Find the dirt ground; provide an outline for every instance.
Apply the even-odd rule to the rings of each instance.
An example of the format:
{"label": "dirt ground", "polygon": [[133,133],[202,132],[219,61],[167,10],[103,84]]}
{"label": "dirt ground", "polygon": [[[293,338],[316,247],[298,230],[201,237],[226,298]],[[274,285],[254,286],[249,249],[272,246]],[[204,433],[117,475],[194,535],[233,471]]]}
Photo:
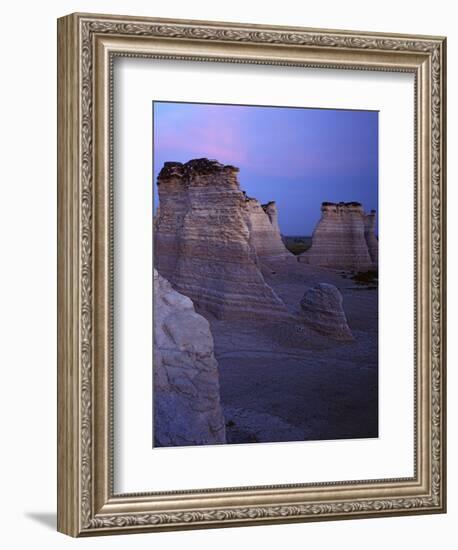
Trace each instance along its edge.
{"label": "dirt ground", "polygon": [[292,316],[290,321],[280,320],[260,320],[234,321],[209,319],[215,343],[215,353],[219,366],[221,398],[225,416],[228,443],[243,443],[353,438],[373,438],[378,436],[378,292],[375,284],[356,284],[347,273],[313,267],[294,261],[262,266],[264,277],[293,312],[299,312],[299,303],[306,289],[320,282],[332,283],[342,292],[348,323],[355,339],[351,342],[339,342],[305,327]]}

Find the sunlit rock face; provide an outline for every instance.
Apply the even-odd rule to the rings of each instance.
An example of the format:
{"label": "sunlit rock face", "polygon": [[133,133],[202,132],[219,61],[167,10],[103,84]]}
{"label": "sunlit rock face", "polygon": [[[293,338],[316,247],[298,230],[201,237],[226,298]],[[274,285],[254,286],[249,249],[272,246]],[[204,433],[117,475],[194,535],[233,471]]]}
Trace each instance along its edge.
{"label": "sunlit rock face", "polygon": [[220,402],[218,366],[214,354],[213,340],[208,321],[195,312],[191,299],[173,290],[169,282],[154,270],[154,361],[153,365],[154,381],[154,441],[156,446],[173,446],[215,444],[226,443],[225,424]]}
{"label": "sunlit rock face", "polygon": [[333,285],[325,283],[321,283],[306,291],[300,305],[304,321],[316,331],[331,337],[337,340],[352,340],[353,336],[347,322],[346,316],[343,307],[343,297],[339,290]]}
{"label": "sunlit rock face", "polygon": [[299,256],[299,261],[311,264],[335,269],[368,270],[376,266],[373,259],[378,255],[378,242],[374,234],[375,220],[375,213],[366,216],[361,204],[356,202],[342,203],[332,203],[324,202],[321,208],[321,218],[313,232],[311,248]]}
{"label": "sunlit rock face", "polygon": [[[236,167],[222,164],[214,160],[194,159],[184,164],[173,162],[166,162],[157,179],[160,204],[160,209],[156,216],[154,228],[154,256],[156,269],[173,284],[175,289],[191,298],[197,307],[213,314],[218,318],[250,318],[268,315],[286,315],[287,311],[283,302],[265,281],[260,269],[257,248],[261,215],[265,217],[264,229],[274,240],[273,227],[260,205],[247,205],[250,201],[239,187]],[[275,240],[276,251],[281,247]]]}

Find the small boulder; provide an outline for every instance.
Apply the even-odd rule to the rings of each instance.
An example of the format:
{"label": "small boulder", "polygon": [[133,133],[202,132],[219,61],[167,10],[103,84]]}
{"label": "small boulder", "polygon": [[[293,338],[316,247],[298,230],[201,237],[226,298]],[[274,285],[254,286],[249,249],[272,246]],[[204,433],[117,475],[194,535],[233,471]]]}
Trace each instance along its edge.
{"label": "small boulder", "polygon": [[346,316],[343,307],[343,298],[338,288],[333,285],[325,283],[319,283],[318,285],[306,291],[300,303],[303,317],[305,322],[316,331],[338,340],[353,340],[353,336],[347,322]]}

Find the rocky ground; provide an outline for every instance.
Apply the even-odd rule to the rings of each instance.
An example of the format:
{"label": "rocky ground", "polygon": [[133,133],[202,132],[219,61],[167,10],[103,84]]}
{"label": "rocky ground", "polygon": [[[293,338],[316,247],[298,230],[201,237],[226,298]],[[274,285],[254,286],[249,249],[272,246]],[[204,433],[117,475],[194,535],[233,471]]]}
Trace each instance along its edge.
{"label": "rocky ground", "polygon": [[354,340],[349,342],[339,342],[292,320],[218,320],[207,314],[215,344],[215,354],[219,367],[221,399],[226,423],[226,435],[228,443],[238,443],[378,437],[378,352],[377,331],[378,291],[375,283],[355,283],[350,272],[336,271],[312,266],[294,261],[263,266],[263,274],[267,282],[291,309],[299,311],[300,301],[307,289],[321,282],[333,284],[340,289],[344,300],[343,304]]}

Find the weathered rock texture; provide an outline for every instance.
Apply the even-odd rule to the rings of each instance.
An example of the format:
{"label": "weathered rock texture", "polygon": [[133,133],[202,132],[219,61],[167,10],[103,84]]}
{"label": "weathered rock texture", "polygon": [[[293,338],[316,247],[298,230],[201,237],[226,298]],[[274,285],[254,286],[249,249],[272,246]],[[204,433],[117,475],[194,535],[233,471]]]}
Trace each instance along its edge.
{"label": "weathered rock texture", "polygon": [[338,289],[333,285],[325,283],[319,283],[318,285],[306,291],[301,302],[301,307],[304,321],[315,330],[339,340],[352,340],[353,336],[347,322],[346,316],[343,307],[343,300],[342,295]]}
{"label": "weathered rock texture", "polygon": [[195,311],[191,300],[175,291],[168,282],[154,270],[154,438],[156,446],[200,445],[225,443],[225,424],[220,402],[218,366],[214,354],[213,338],[211,334],[208,321]]}
{"label": "weathered rock texture", "polygon": [[[162,275],[167,278],[178,291],[190,297],[199,308],[210,312],[219,318],[248,318],[287,314],[286,306],[265,281],[260,269],[260,258],[269,254],[289,254],[284,247],[279,234],[258,202],[248,198],[240,188],[237,176],[238,168],[207,159],[196,159],[183,164],[176,162],[166,162],[157,179],[160,203],[160,211],[156,214],[154,237],[154,248],[155,266]],[[269,251],[261,241],[263,236],[267,238],[273,250]]]}
{"label": "weathered rock texture", "polygon": [[278,222],[278,212],[277,207],[275,201],[271,201],[267,203],[262,205],[263,210],[264,210],[268,217],[274,229],[280,237],[281,235],[280,228]]}
{"label": "weathered rock texture", "polygon": [[312,247],[298,257],[300,261],[320,266],[338,269],[367,270],[374,268],[377,264],[378,248],[378,241],[374,234],[375,222],[375,211],[366,216],[360,203],[355,202],[343,203],[335,203],[323,202],[321,209],[322,216],[315,229],[312,238]]}
{"label": "weathered rock texture", "polygon": [[378,240],[375,234],[376,213],[373,209],[370,213],[365,216],[365,237],[368,248],[369,253],[372,261],[373,267],[378,267]]}
{"label": "weathered rock texture", "polygon": [[282,260],[287,258],[294,259],[294,257],[286,248],[282,240],[278,222],[278,214],[275,202],[271,202],[265,205],[261,205],[259,201],[253,198],[246,197],[245,205],[246,219],[250,236],[250,241],[256,252],[258,259],[262,261],[277,260]]}

